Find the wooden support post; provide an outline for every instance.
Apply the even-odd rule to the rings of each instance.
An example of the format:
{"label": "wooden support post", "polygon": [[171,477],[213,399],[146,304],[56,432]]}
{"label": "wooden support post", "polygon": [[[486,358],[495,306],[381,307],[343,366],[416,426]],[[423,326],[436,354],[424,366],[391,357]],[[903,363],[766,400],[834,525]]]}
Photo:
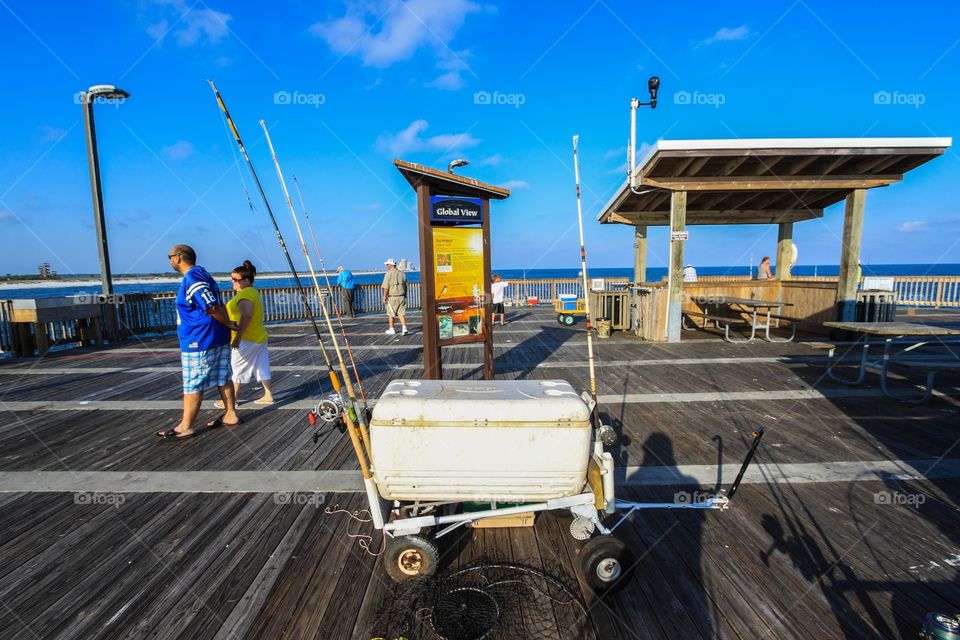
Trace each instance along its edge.
{"label": "wooden support post", "polygon": [[[636,284],[646,282],[647,243],[647,225],[635,225],[634,253],[634,261],[633,282]],[[632,331],[636,329],[640,315],[639,302],[640,304],[640,295],[637,289],[633,287],[631,297],[630,331]]]}
{"label": "wooden support post", "polygon": [[793,222],[784,222],[778,224],[778,237],[775,275],[776,279],[782,281],[789,280],[793,277],[790,272],[791,267],[790,263],[792,256],[792,242]]}
{"label": "wooden support post", "polygon": [[633,280],[638,283],[646,281],[647,251],[647,225],[637,225],[635,228],[634,253],[634,263]]}
{"label": "wooden support post", "polygon": [[847,322],[854,320],[857,300],[858,273],[865,205],[866,189],[854,189],[846,198],[837,298],[839,320]]}
{"label": "wooden support post", "polygon": [[686,214],[687,194],[684,190],[671,193],[670,215],[671,221],[670,259],[668,282],[667,319],[667,342],[680,342],[682,318],[684,250],[685,240],[681,238],[674,238],[675,234],[685,233],[686,227],[685,222]]}
{"label": "wooden support post", "polygon": [[441,360],[436,312],[435,276],[433,258],[433,230],[430,224],[430,189],[427,183],[421,182],[417,188],[419,229],[421,293],[421,307],[423,334],[423,351],[424,379],[442,379]]}
{"label": "wooden support post", "polygon": [[489,380],[494,380],[494,361],[493,338],[492,305],[491,278],[490,214],[489,199],[482,199],[483,273],[483,323],[484,345],[484,379]]}

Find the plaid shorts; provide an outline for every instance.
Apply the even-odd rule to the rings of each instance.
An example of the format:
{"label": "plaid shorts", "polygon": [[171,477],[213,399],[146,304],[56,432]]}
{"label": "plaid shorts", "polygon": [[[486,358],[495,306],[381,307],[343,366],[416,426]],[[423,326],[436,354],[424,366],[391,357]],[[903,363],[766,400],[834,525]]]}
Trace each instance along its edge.
{"label": "plaid shorts", "polygon": [[228,343],[205,351],[193,352],[181,352],[181,361],[184,393],[197,393],[209,388],[225,386],[230,378],[231,374],[231,348]]}

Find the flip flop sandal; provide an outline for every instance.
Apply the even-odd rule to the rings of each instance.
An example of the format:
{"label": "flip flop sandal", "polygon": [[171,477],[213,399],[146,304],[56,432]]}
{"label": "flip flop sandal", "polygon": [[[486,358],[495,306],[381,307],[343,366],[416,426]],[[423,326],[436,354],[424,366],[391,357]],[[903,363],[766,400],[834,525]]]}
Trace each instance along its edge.
{"label": "flip flop sandal", "polygon": [[240,424],[243,422],[241,418],[238,417],[238,422],[229,424],[223,422],[223,416],[219,416],[214,420],[206,425],[207,427],[212,429],[219,428],[225,426],[232,427]]}
{"label": "flip flop sandal", "polygon": [[259,399],[254,401],[255,406],[256,405],[265,406],[273,405],[276,401],[264,401]]}
{"label": "flip flop sandal", "polygon": [[164,440],[174,440],[191,438],[197,435],[197,431],[192,431],[188,433],[177,432],[176,430],[171,428],[165,431],[159,431],[154,434]]}
{"label": "flip flop sandal", "polygon": [[[222,400],[218,400],[214,401],[213,406],[218,409],[223,409],[225,408],[224,404]],[[235,406],[239,406],[241,403],[240,399],[235,401]]]}

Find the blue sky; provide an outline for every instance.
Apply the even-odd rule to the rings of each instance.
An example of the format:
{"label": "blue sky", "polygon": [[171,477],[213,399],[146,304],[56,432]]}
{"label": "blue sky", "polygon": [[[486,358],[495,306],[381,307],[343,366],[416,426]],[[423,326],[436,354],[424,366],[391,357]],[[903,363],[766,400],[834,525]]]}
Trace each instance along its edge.
{"label": "blue sky", "polygon": [[[297,174],[327,263],[376,268],[387,257],[418,259],[414,193],[391,164],[394,156],[440,168],[457,156],[472,160],[460,173],[514,189],[510,200],[492,205],[493,264],[495,268],[579,266],[570,136],[579,133],[588,255],[592,267],[630,266],[633,228],[595,223],[596,213],[623,181],[630,97],[644,95],[648,75],[662,78],[660,106],[639,113],[640,140],[773,137],[958,136],[960,6],[945,2],[876,2],[867,11],[857,4],[805,1],[658,3],[616,2],[472,2],[465,0],[240,3],[221,0],[140,0],[133,2],[57,3],[55,12],[43,3],[1,0],[0,35],[7,95],[0,131],[0,273],[31,273],[42,260],[64,274],[98,271],[81,109],[73,96],[91,84],[114,83],[132,94],[121,106],[97,105],[96,117],[114,274],[166,271],[166,251],[175,241],[193,244],[209,269],[226,270],[250,257],[263,270],[283,270],[284,261],[257,194],[250,212],[232,147],[206,79],[215,79],[244,138],[291,249],[298,245],[258,123],[265,118],[288,181]],[[897,185],[869,192],[862,258],[865,263],[960,262],[960,211],[954,191],[960,177],[960,155],[953,148]],[[776,227],[693,227],[687,246],[688,261],[701,265],[746,264],[774,251]],[[794,229],[802,264],[838,262],[843,205]],[[649,243],[651,265],[663,265],[667,252],[666,230],[654,229]],[[884,91],[901,96],[901,104],[876,104],[874,94]],[[674,95],[683,90],[708,104],[676,104]],[[487,92],[496,104],[477,104],[477,92]]]}

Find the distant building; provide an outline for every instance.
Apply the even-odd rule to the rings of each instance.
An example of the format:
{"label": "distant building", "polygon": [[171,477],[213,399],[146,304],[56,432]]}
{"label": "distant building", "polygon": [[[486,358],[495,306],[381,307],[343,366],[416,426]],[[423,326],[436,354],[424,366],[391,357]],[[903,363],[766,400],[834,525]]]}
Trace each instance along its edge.
{"label": "distant building", "polygon": [[56,274],[52,271],[49,263],[43,262],[38,267],[38,271],[40,278],[44,278],[44,279],[53,277]]}
{"label": "distant building", "polygon": [[400,258],[398,265],[398,268],[403,271],[408,271],[410,267],[408,260],[404,258]]}

